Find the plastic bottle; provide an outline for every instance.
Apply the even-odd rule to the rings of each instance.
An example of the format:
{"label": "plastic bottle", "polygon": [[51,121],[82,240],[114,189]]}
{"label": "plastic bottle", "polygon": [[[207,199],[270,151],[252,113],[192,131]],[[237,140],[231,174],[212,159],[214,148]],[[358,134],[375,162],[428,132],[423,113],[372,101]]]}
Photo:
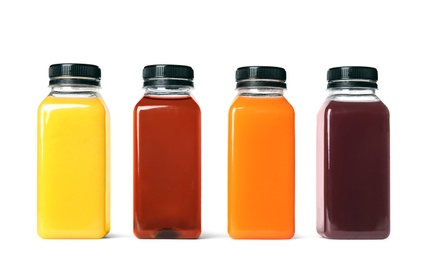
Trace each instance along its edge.
{"label": "plastic bottle", "polygon": [[43,238],[102,238],[109,232],[110,226],[109,196],[110,174],[109,149],[109,118],[108,111],[99,92],[101,73],[100,69],[96,65],[66,63],[50,65],[49,71],[51,92],[38,107],[38,202],[37,209],[38,235]]}
{"label": "plastic bottle", "polygon": [[325,238],[346,239],[382,239],[388,237],[390,232],[390,126],[388,109],[376,95],[378,74],[376,68],[364,67],[336,67],[329,70],[327,75],[329,95],[322,106],[318,115],[317,144],[317,232]]}
{"label": "plastic bottle", "polygon": [[283,68],[259,66],[240,67],[236,72],[237,88],[238,94],[229,111],[228,154],[228,233],[232,238],[249,239],[285,239],[293,237],[295,229],[294,225],[295,155],[294,110],[283,95],[286,88],[286,72]]}
{"label": "plastic bottle", "polygon": [[193,88],[193,71],[191,67],[178,65],[151,65],[144,68],[143,73],[145,94],[135,107],[134,112],[134,234],[139,238],[197,238],[201,233],[201,117],[199,107],[190,94]]}

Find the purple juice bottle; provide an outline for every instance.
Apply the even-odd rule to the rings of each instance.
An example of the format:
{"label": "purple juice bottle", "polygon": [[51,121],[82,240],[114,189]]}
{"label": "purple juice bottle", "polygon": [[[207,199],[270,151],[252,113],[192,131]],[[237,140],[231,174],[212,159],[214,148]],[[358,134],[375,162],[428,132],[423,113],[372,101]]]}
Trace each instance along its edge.
{"label": "purple juice bottle", "polygon": [[317,230],[320,235],[326,238],[337,239],[383,239],[388,237],[390,232],[390,134],[389,111],[382,101],[376,96],[378,74],[376,68],[366,67],[337,67],[329,69],[327,74],[329,95],[318,113],[317,132]]}

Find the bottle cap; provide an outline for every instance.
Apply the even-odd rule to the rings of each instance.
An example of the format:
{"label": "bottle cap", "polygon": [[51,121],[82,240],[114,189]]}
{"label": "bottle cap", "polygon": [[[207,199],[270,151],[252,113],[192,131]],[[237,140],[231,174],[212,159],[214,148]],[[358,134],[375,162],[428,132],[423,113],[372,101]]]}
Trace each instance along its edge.
{"label": "bottle cap", "polygon": [[286,73],[285,69],[279,67],[263,66],[247,66],[245,67],[241,67],[237,69],[236,74],[237,88],[253,86],[254,87],[260,86],[261,87],[275,87],[286,88]]}
{"label": "bottle cap", "polygon": [[194,71],[190,66],[180,65],[157,64],[159,65],[150,65],[144,67],[143,72],[144,86],[158,86],[162,85],[171,86],[193,86]]}
{"label": "bottle cap", "polygon": [[49,67],[49,71],[50,85],[64,84],[68,84],[77,85],[75,84],[84,85],[91,85],[100,86],[101,72],[100,68],[98,66],[89,64],[65,63],[59,64],[54,64]]}
{"label": "bottle cap", "polygon": [[378,73],[376,69],[372,67],[354,66],[344,66],[338,67],[330,68],[327,73],[327,77],[328,83],[327,88],[357,87],[372,88],[377,88]]}

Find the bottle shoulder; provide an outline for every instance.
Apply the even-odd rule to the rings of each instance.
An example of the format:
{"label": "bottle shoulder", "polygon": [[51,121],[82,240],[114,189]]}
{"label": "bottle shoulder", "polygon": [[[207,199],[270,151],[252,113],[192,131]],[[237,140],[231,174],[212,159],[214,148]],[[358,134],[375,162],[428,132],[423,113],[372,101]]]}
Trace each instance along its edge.
{"label": "bottle shoulder", "polygon": [[176,107],[180,109],[185,108],[190,109],[194,109],[200,112],[200,108],[197,102],[191,96],[183,97],[171,98],[159,97],[155,97],[143,96],[137,103],[135,106],[134,110],[141,110],[153,108],[174,108]]}
{"label": "bottle shoulder", "polygon": [[294,117],[295,112],[293,106],[283,97],[262,97],[264,98],[256,97],[243,97],[239,96],[233,102],[229,109],[229,116],[233,117],[237,115],[263,114],[267,113],[270,114],[281,114],[290,117]]}
{"label": "bottle shoulder", "polygon": [[362,113],[368,113],[388,115],[389,117],[389,110],[385,104],[381,100],[367,101],[345,101],[333,100],[327,99],[323,104],[320,109],[319,114],[323,113],[327,115],[329,113],[333,115],[334,114],[357,113],[355,114]]}
{"label": "bottle shoulder", "polygon": [[49,110],[73,108],[79,108],[83,109],[86,108],[90,108],[98,110],[100,109],[104,110],[108,112],[107,106],[104,101],[101,97],[89,97],[85,98],[81,97],[55,97],[48,95],[40,104],[37,110]]}
{"label": "bottle shoulder", "polygon": [[276,97],[253,97],[241,96],[237,96],[234,100],[231,106],[231,108],[237,108],[235,107],[246,108],[262,108],[260,107],[269,108],[274,108],[293,109],[293,107],[284,96]]}

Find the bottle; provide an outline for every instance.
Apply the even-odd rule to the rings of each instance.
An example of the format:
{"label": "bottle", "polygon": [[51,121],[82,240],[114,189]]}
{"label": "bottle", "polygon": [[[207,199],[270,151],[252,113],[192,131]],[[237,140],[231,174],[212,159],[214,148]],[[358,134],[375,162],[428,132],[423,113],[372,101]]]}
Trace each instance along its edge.
{"label": "bottle", "polygon": [[252,66],[238,68],[236,72],[237,88],[238,94],[229,111],[228,152],[228,232],[231,237],[237,239],[285,239],[292,238],[294,234],[294,196],[295,154],[294,109],[285,98],[283,94],[286,89],[286,71],[282,68],[276,67]]}
{"label": "bottle", "polygon": [[390,134],[389,111],[382,101],[376,95],[378,74],[376,68],[366,67],[337,67],[329,69],[327,76],[329,95],[319,111],[317,126],[317,230],[320,235],[326,238],[341,239],[383,239],[389,236],[390,228]]}
{"label": "bottle", "polygon": [[145,94],[135,107],[134,113],[134,235],[139,238],[198,238],[201,233],[201,120],[200,109],[191,95],[194,74],[191,67],[179,65],[151,65],[144,67],[143,73]]}
{"label": "bottle", "polygon": [[109,194],[110,177],[109,146],[109,117],[107,108],[99,92],[101,73],[100,68],[94,65],[66,63],[51,65],[49,69],[50,84],[51,92],[38,107],[38,144],[37,217],[38,233],[41,238],[103,238],[110,230]]}

